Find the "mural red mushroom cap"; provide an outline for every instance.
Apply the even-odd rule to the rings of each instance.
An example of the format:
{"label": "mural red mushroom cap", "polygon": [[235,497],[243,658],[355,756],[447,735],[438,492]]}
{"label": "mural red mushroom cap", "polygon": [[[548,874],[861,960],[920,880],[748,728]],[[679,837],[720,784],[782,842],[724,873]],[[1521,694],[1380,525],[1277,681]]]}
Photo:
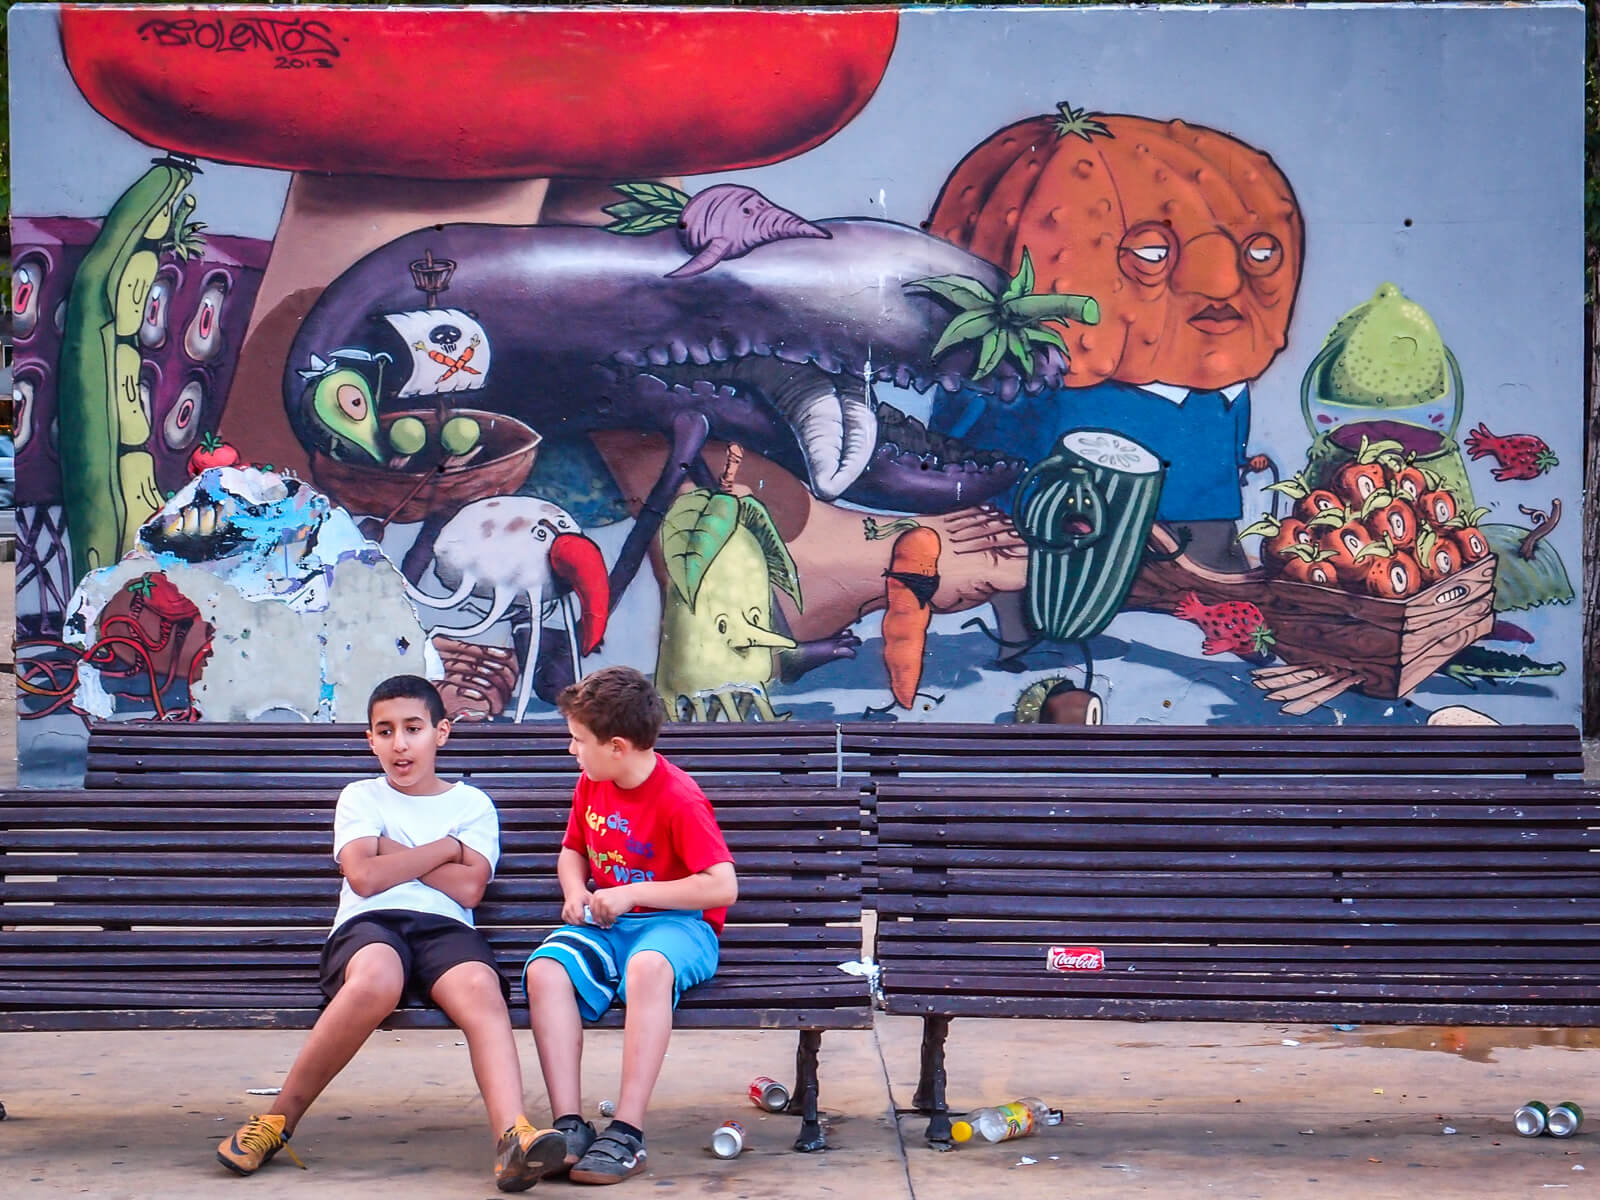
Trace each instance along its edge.
{"label": "mural red mushroom cap", "polygon": [[217,161],[292,170],[434,179],[511,179],[550,176],[613,178],[710,173],[776,162],[820,144],[862,110],[881,78],[896,38],[898,16],[894,10],[847,12],[322,9],[122,10],[73,6],[61,11],[62,41],[69,69],[90,104],[115,124],[153,146]]}
{"label": "mural red mushroom cap", "polygon": [[84,98],[103,116],[151,146],[202,159],[295,172],[234,374],[219,433],[253,458],[304,474],[310,465],[278,402],[276,382],[293,333],[330,279],[368,252],[413,228],[451,222],[600,223],[617,180],[664,179],[745,168],[792,157],[825,141],[864,108],[883,76],[899,27],[895,10],[782,12],[693,10],[239,8],[174,10],[67,6],[60,13],[63,55]]}

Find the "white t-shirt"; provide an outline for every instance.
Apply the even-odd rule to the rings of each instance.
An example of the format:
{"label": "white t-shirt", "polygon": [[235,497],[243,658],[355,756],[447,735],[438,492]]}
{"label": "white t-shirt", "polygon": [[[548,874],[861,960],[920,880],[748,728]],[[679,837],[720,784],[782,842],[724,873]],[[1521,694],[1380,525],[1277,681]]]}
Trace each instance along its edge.
{"label": "white t-shirt", "polygon": [[[384,836],[413,848],[452,834],[488,860],[492,879],[499,857],[499,831],[497,814],[491,800],[481,789],[459,782],[437,795],[413,796],[395,790],[383,776],[351,782],[341,792],[334,815],[334,860],[351,841],[366,837]],[[410,880],[364,898],[344,879],[333,929],[364,912],[398,909],[440,915],[473,926],[473,913],[444,893],[418,880]]]}

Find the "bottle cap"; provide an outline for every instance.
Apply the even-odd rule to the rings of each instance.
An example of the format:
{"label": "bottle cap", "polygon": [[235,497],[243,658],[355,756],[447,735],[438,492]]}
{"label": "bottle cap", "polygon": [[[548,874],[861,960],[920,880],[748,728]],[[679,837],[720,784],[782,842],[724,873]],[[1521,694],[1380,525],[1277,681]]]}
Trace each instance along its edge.
{"label": "bottle cap", "polygon": [[1064,1120],[1064,1110],[1051,1108],[1047,1110],[1044,1124],[1048,1126],[1054,1126],[1062,1124]]}
{"label": "bottle cap", "polygon": [[973,1126],[965,1120],[959,1120],[952,1123],[951,1128],[951,1134],[952,1140],[958,1143],[965,1143],[973,1137]]}

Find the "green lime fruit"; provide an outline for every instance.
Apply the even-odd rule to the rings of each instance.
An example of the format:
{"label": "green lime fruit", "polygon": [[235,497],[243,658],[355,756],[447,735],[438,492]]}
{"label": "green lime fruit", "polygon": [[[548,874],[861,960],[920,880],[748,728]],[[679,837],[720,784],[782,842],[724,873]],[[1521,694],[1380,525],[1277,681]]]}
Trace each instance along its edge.
{"label": "green lime fruit", "polygon": [[1413,404],[1436,400],[1447,393],[1449,377],[1444,343],[1431,317],[1421,306],[1405,297],[1395,285],[1385,282],[1367,302],[1343,316],[1325,344],[1338,345],[1327,376],[1327,398],[1354,405]]}
{"label": "green lime fruit", "polygon": [[459,416],[448,421],[442,429],[440,440],[445,451],[452,455],[460,455],[468,453],[478,444],[481,434],[479,423],[474,418]]}
{"label": "green lime fruit", "polygon": [[391,447],[396,454],[405,456],[414,455],[423,449],[427,441],[427,429],[422,421],[414,417],[402,417],[393,422],[388,428],[388,437]]}

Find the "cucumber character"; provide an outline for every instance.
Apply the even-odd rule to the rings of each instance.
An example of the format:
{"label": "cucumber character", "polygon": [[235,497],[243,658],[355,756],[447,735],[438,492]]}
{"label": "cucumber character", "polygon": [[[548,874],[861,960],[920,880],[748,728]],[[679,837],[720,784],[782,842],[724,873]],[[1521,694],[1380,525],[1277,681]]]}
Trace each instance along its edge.
{"label": "cucumber character", "polygon": [[197,169],[192,161],[169,156],[161,159],[117,199],[75,276],[68,297],[59,365],[60,454],[64,503],[71,547],[73,586],[90,571],[116,562],[134,543],[138,529],[164,502],[155,480],[153,458],[146,447],[151,432],[150,415],[140,382],[141,361],[136,335],[163,252],[185,260],[203,248],[202,223],[189,221],[195,201],[186,191]]}

